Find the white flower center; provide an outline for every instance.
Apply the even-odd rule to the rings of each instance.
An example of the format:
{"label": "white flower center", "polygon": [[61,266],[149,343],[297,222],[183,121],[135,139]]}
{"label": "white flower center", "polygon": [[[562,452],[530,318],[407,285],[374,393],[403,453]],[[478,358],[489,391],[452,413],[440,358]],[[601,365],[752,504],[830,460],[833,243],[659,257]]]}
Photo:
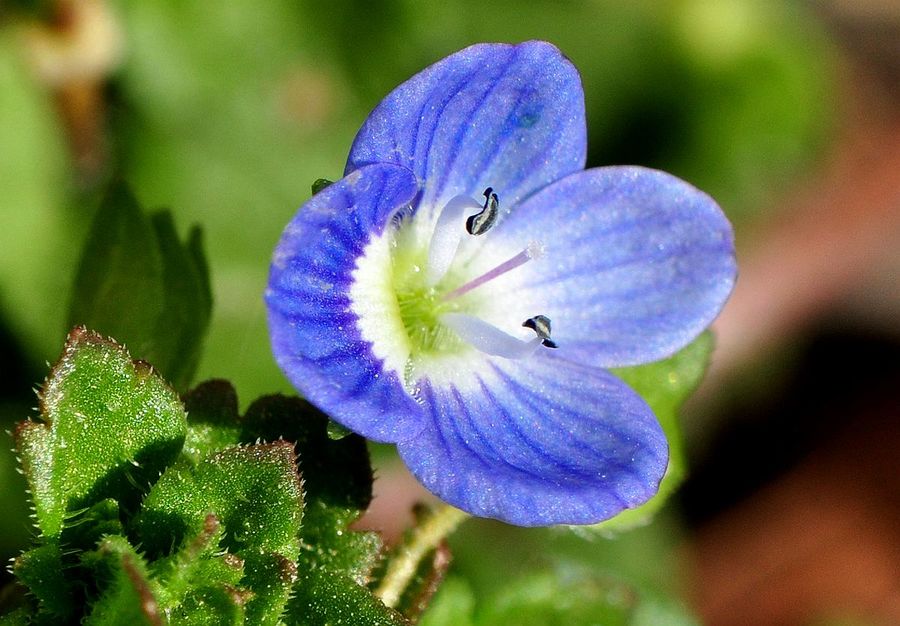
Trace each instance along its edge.
{"label": "white flower center", "polygon": [[455,196],[438,211],[419,210],[411,217],[395,219],[380,237],[373,237],[357,261],[350,292],[352,312],[358,317],[358,327],[364,339],[371,342],[373,353],[404,380],[408,390],[415,396],[417,381],[426,375],[433,383],[448,380],[458,381],[460,369],[469,369],[460,360],[470,358],[475,351],[506,358],[527,358],[542,346],[557,347],[550,337],[550,320],[528,308],[529,304],[514,293],[515,284],[525,278],[520,267],[544,255],[541,243],[532,241],[523,249],[512,248],[508,242],[495,242],[484,236],[500,218],[498,197],[488,188],[484,207],[467,196]]}

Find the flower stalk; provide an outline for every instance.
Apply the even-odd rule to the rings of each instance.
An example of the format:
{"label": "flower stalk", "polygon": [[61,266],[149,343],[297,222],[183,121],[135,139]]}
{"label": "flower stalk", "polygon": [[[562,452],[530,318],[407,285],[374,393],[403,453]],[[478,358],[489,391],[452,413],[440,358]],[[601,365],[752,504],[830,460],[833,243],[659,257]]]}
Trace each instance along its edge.
{"label": "flower stalk", "polygon": [[423,558],[438,547],[462,522],[470,517],[467,513],[443,503],[431,513],[422,524],[413,529],[408,539],[396,549],[396,553],[390,561],[385,574],[375,592],[376,597],[380,598],[385,605],[392,608],[397,606],[402,595],[412,580]]}

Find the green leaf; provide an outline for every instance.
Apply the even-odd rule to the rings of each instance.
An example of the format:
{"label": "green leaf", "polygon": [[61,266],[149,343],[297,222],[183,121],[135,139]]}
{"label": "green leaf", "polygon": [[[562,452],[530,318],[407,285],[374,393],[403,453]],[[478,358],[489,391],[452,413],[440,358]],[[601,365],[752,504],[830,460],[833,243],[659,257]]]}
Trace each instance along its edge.
{"label": "green leaf", "polygon": [[132,362],[127,352],[117,344],[83,328],[77,328],[70,333],[61,359],[53,368],[40,393],[41,422],[26,421],[19,424],[15,433],[16,445],[31,492],[39,530],[46,538],[59,537],[71,512],[90,507],[104,499],[111,498],[126,508],[135,507],[143,492],[178,454],[184,441],[186,426],[184,411],[176,393],[144,362]]}
{"label": "green leaf", "polygon": [[187,537],[200,534],[210,513],[214,514],[225,527],[224,547],[239,556],[243,550],[274,552],[295,558],[299,550],[297,543],[303,509],[303,495],[292,446],[286,441],[272,443],[229,448],[203,460],[196,467],[174,466],[165,472],[147,496],[135,527],[149,553],[163,553],[173,545],[180,546]]}
{"label": "green leaf", "polygon": [[118,626],[122,624],[128,624],[136,626],[162,626],[163,622],[157,601],[152,591],[146,565],[143,559],[124,537],[109,537],[102,541],[96,552],[86,553],[83,560],[85,564],[94,571],[96,580],[101,592],[99,598],[93,605],[89,614],[83,622],[87,626]]}
{"label": "green leaf", "polygon": [[210,320],[212,305],[212,296],[207,267],[203,251],[202,232],[198,226],[191,227],[186,245],[179,240],[171,214],[167,212],[154,213],[151,218],[162,260],[163,309],[153,328],[153,353],[146,358],[157,365],[177,389],[186,389],[192,380],[200,360],[203,344]]}
{"label": "green leaf", "polygon": [[212,380],[200,384],[183,397],[185,408],[188,415],[188,431],[182,455],[195,465],[205,457],[240,442],[241,427],[239,419],[237,394],[229,382],[221,380]]}
{"label": "green leaf", "polygon": [[244,440],[259,438],[270,440],[283,437],[294,442],[304,480],[305,498],[301,551],[297,566],[298,577],[284,620],[289,624],[310,624],[399,625],[408,623],[400,614],[384,606],[365,585],[381,553],[381,540],[375,533],[350,531],[349,525],[356,521],[371,500],[372,474],[365,440],[354,433],[335,441],[329,435],[329,418],[302,399],[279,396],[270,396],[259,399],[250,406],[242,422]]}
{"label": "green leaf", "polygon": [[301,578],[297,583],[283,619],[285,624],[293,626],[328,626],[340,624],[350,626],[412,626],[410,622],[397,612],[388,608],[365,587],[356,584],[344,575],[328,576],[325,571],[319,570],[310,575]]}
{"label": "green leaf", "polygon": [[199,362],[202,343],[208,326],[212,303],[208,276],[199,229],[193,228],[185,245],[179,240],[170,214],[163,212],[147,217],[127,187],[121,183],[114,183],[97,211],[84,248],[75,281],[69,316],[70,326],[84,325],[124,342],[136,356],[154,364],[177,389],[184,389],[189,384]]}
{"label": "green leaf", "polygon": [[240,588],[239,584],[244,575],[244,560],[235,555],[218,549],[224,535],[224,530],[215,515],[210,514],[205,517],[203,528],[197,536],[186,542],[176,554],[156,561],[150,566],[154,576],[154,587],[160,606],[169,616],[172,624],[207,624],[212,622],[226,624],[243,624],[246,618],[244,606],[253,594]]}
{"label": "green leaf", "polygon": [[[240,419],[236,394],[228,383],[211,380],[184,396],[189,418],[175,395],[145,364],[132,362],[122,347],[83,329],[74,330],[63,358],[50,375],[41,398],[48,424],[27,423],[19,427],[18,445],[33,488],[42,529],[52,521],[58,530],[53,546],[66,544],[67,554],[50,547],[22,557],[20,581],[31,590],[42,615],[52,615],[43,604],[58,602],[54,615],[65,612],[67,584],[86,590],[88,624],[106,625],[117,619],[154,625],[163,614],[170,624],[346,624],[408,626],[408,619],[385,606],[366,585],[383,549],[377,534],[349,530],[371,499],[371,473],[365,440],[351,433],[336,441],[329,436],[329,419],[303,400],[275,396],[257,400]],[[148,419],[160,420],[169,413],[176,415],[177,433],[165,455],[135,466],[108,438],[129,442],[134,428],[156,428]],[[69,482],[76,495],[89,491],[89,496],[61,498],[55,464],[68,453],[66,466],[80,470],[105,456],[125,460],[126,473],[118,477],[118,466],[101,465],[100,487],[81,487],[78,479]],[[409,598],[419,611],[445,571],[446,557],[439,568],[428,563]],[[109,429],[75,430],[103,408]],[[160,388],[168,401],[145,406],[151,383]],[[151,560],[148,565],[123,535],[133,538]],[[151,479],[139,473],[152,466],[154,485]],[[74,619],[79,611],[73,610],[60,619]],[[137,501],[149,489],[138,512]],[[301,484],[297,461],[305,473]],[[82,449],[89,443],[100,448]]]}
{"label": "green leaf", "polygon": [[682,404],[697,387],[707,367],[714,344],[712,333],[706,332],[673,356],[660,361],[636,367],[618,369],[613,372],[631,386],[650,406],[663,428],[669,444],[669,465],[658,492],[647,502],[639,507],[622,512],[618,516],[588,528],[606,531],[622,531],[648,522],[684,480],[686,469],[684,450],[678,413]]}
{"label": "green leaf", "polygon": [[93,550],[100,540],[108,535],[123,535],[124,531],[120,516],[120,508],[117,502],[111,498],[106,498],[87,508],[67,514],[61,542],[68,549]]}
{"label": "green leaf", "polygon": [[326,188],[334,182],[334,181],[324,178],[318,178],[313,182],[311,186],[311,190],[313,195],[317,194]]}
{"label": "green leaf", "polygon": [[28,608],[24,606],[20,606],[10,612],[0,615],[0,626],[30,626],[33,622],[32,615]]}
{"label": "green leaf", "polygon": [[181,605],[172,611],[170,615],[170,625],[175,626],[207,626],[211,624],[226,626],[241,626],[252,623],[247,621],[244,606],[251,595],[233,587],[203,587],[190,594]]}
{"label": "green leaf", "polygon": [[573,571],[537,573],[512,581],[486,605],[476,622],[479,626],[505,626],[512,624],[519,626],[592,626],[596,624],[607,626],[629,626],[631,612],[636,602],[636,596],[630,588],[614,580],[601,578],[588,571],[572,570]]}
{"label": "green leaf", "polygon": [[195,463],[205,456],[237,443],[284,440],[293,442],[304,483],[305,510],[301,534],[304,544],[321,548],[315,562],[346,571],[363,583],[375,563],[381,546],[375,533],[350,532],[346,530],[368,506],[372,496],[372,472],[365,439],[349,432],[335,440],[332,424],[326,416],[304,400],[277,395],[260,398],[249,407],[244,417],[238,417],[238,400],[233,388],[227,381],[207,381],[188,393],[184,399],[188,416],[188,434],[185,445],[185,456]]}
{"label": "green leaf", "polygon": [[118,182],[110,188],[95,215],[86,240],[75,279],[69,316],[69,327],[84,325],[122,341],[137,355],[146,357],[152,350],[153,340],[149,334],[163,310],[162,259],[151,222],[147,219],[137,201],[124,184]]}
{"label": "green leaf", "polygon": [[258,400],[249,407],[242,421],[242,440],[274,440],[282,437],[294,443],[304,481],[306,507],[301,535],[304,545],[315,547],[315,553],[307,553],[308,565],[322,566],[348,573],[353,579],[364,582],[375,563],[380,549],[380,541],[374,533],[350,532],[348,528],[368,506],[372,496],[372,472],[365,440],[354,433],[336,441],[328,436],[328,418],[304,400],[282,396],[268,396]]}
{"label": "green leaf", "polygon": [[451,577],[442,584],[437,594],[418,623],[419,626],[474,626],[474,620],[475,598],[471,588],[465,580],[457,577]]}
{"label": "green leaf", "polygon": [[274,552],[266,553],[245,553],[246,563],[245,568],[246,574],[242,583],[254,593],[246,608],[247,624],[262,625],[269,624],[275,625],[281,623],[281,618],[291,594],[293,584],[297,579],[297,566],[294,559]]}
{"label": "green leaf", "polygon": [[223,523],[224,535],[219,545],[245,562],[241,585],[254,593],[245,608],[248,621],[255,624],[276,624],[287,600],[296,574],[294,563],[300,551],[298,538],[303,510],[303,496],[292,444],[283,440],[272,443],[228,448],[205,459],[195,466],[180,463],[166,471],[148,495],[136,525],[136,531],[151,554],[163,553],[173,545],[181,546],[188,537],[201,535],[209,523],[210,513]]}
{"label": "green leaf", "polygon": [[70,616],[74,610],[73,594],[70,581],[63,565],[62,551],[55,542],[39,546],[24,553],[14,560],[12,570],[21,584],[26,586],[38,601],[40,614],[60,619]]}

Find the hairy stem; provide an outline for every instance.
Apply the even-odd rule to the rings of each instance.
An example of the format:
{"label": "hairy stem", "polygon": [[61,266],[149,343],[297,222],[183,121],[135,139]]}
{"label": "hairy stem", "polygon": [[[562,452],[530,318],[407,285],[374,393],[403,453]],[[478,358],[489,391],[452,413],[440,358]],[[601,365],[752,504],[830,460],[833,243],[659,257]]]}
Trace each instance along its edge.
{"label": "hairy stem", "polygon": [[399,547],[391,560],[375,594],[387,606],[392,608],[396,607],[402,595],[414,576],[423,558],[434,549],[467,518],[468,514],[449,505],[443,504],[419,526],[413,529],[411,536]]}

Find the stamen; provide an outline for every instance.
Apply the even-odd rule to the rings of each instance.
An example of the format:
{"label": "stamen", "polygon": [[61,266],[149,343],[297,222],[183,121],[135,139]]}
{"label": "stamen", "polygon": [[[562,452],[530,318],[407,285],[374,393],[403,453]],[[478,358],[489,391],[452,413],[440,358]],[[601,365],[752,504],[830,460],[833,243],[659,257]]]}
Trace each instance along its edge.
{"label": "stamen", "polygon": [[430,243],[428,260],[425,277],[427,286],[433,287],[443,278],[453,261],[463,234],[461,226],[464,215],[474,209],[481,206],[468,196],[459,195],[451,199],[442,209],[436,222]]}
{"label": "stamen", "polygon": [[524,264],[533,259],[539,258],[543,253],[543,246],[538,242],[532,241],[527,247],[516,255],[487,272],[446,294],[442,299],[449,300],[460,296]]}
{"label": "stamen", "polygon": [[551,320],[547,317],[543,315],[538,315],[528,319],[521,326],[534,330],[537,335],[542,341],[542,345],[549,348],[556,348],[559,346],[550,338],[551,330]]}
{"label": "stamen", "polygon": [[469,217],[466,222],[466,229],[469,234],[477,236],[485,233],[492,228],[496,222],[499,215],[499,200],[497,194],[493,192],[493,188],[489,187],[484,191],[485,201],[482,211]]}
{"label": "stamen", "polygon": [[511,359],[520,359],[530,356],[540,347],[542,340],[539,336],[527,341],[521,340],[474,316],[460,313],[445,313],[439,317],[439,322],[454,331],[461,339],[480,351],[488,354]]}

